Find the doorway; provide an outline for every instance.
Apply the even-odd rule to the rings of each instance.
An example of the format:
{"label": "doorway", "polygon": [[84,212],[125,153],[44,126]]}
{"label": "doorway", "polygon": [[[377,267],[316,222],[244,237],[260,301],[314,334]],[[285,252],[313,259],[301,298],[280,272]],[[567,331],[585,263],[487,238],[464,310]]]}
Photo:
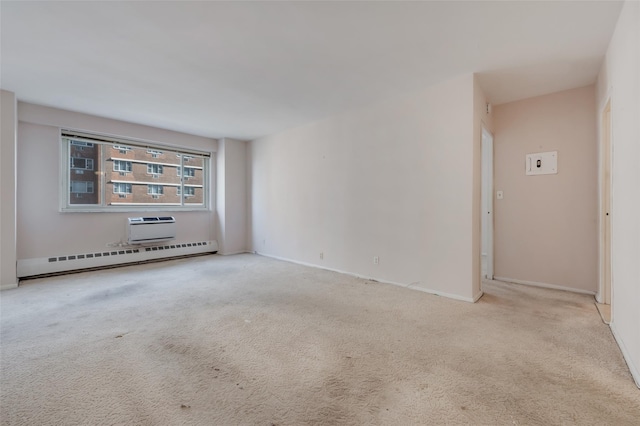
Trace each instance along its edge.
{"label": "doorway", "polygon": [[492,280],[494,276],[493,270],[494,265],[493,260],[493,223],[494,225],[493,214],[493,135],[483,127],[481,147],[482,152],[481,171],[481,218],[482,222],[481,227],[481,280]]}

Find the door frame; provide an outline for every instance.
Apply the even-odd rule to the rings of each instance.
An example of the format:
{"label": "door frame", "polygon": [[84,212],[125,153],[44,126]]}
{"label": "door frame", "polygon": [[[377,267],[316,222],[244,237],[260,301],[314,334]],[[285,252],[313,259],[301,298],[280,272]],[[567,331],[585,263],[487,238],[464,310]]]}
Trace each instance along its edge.
{"label": "door frame", "polygon": [[[493,186],[494,178],[494,167],[493,163],[494,157],[494,135],[482,125],[481,148],[481,226],[480,252],[482,260],[485,238],[487,243],[486,262],[486,275],[481,276],[481,279],[488,279],[492,280],[494,276],[494,203],[493,198],[494,190]],[[482,264],[481,266],[481,275],[482,273]]]}
{"label": "door frame", "polygon": [[612,178],[613,150],[611,110],[611,99],[609,96],[601,111],[600,118],[601,132],[599,152],[600,156],[600,172],[599,177],[600,193],[599,220],[600,224],[599,241],[600,250],[599,263],[599,288],[597,298],[598,302],[605,304],[611,304],[612,289],[613,277],[611,265],[611,256],[612,248],[611,244],[612,198]]}

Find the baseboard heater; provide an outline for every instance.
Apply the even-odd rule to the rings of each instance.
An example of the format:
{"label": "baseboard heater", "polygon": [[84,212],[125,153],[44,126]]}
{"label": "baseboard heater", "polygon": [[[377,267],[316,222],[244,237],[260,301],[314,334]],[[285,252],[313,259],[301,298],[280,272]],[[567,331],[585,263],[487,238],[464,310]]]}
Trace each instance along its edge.
{"label": "baseboard heater", "polygon": [[127,236],[128,244],[145,244],[171,240],[176,238],[176,221],[174,217],[170,216],[162,217],[142,217],[128,218],[127,227]]}
{"label": "baseboard heater", "polygon": [[87,269],[93,269],[145,262],[153,260],[210,253],[218,253],[218,241],[201,241],[185,243],[177,243],[157,244],[152,246],[126,247],[117,247],[102,251],[94,251],[85,253],[60,255],[42,258],[22,259],[17,260],[17,276],[22,279],[82,270]]}

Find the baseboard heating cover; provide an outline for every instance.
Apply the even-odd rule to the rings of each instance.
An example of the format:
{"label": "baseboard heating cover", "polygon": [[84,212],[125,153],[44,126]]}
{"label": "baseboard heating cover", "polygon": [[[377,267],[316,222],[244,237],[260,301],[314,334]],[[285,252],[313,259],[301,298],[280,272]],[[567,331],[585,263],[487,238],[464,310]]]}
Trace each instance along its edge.
{"label": "baseboard heating cover", "polygon": [[23,278],[56,273],[124,264],[141,262],[150,260],[205,253],[214,253],[218,251],[217,240],[185,243],[164,244],[149,246],[123,247],[109,248],[108,250],[70,255],[61,255],[44,258],[18,259],[17,264],[17,274],[19,278]]}

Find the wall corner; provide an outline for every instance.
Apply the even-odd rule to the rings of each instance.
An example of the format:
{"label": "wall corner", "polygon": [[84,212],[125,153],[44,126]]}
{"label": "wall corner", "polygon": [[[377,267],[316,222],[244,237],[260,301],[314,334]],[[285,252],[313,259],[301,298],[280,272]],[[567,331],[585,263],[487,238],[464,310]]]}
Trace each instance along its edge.
{"label": "wall corner", "polygon": [[16,269],[17,253],[17,242],[16,238],[17,226],[16,218],[17,194],[16,166],[17,162],[16,152],[17,148],[17,101],[14,93],[2,90],[0,94],[0,117],[1,121],[0,144],[0,267],[0,289],[15,288],[18,282]]}

